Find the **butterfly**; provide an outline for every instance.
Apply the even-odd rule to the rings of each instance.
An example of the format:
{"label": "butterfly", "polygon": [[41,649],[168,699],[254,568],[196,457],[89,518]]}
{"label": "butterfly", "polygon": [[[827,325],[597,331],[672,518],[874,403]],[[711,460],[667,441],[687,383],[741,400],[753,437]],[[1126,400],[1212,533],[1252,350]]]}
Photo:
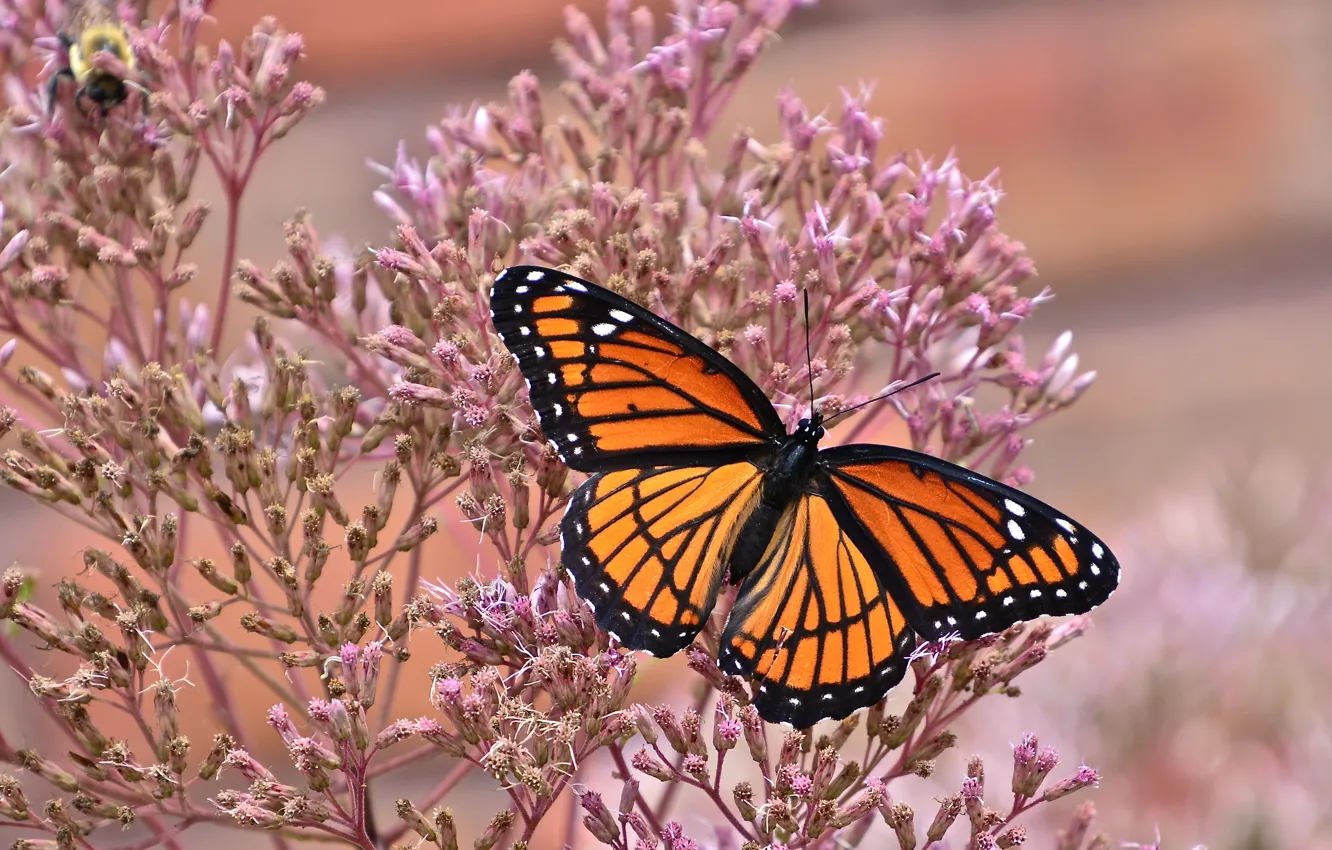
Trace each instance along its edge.
{"label": "butterfly", "polygon": [[608,289],[552,269],[517,265],[497,275],[491,295],[492,323],[523,374],[543,432],[569,467],[592,475],[574,491],[561,523],[562,564],[602,628],[624,646],[665,658],[690,645],[711,614],[724,581],[740,585],[724,627],[718,661],[722,670],[754,681],[753,702],[764,719],[802,728],[874,704],[902,679],[919,638],[934,642],[951,635],[970,640],[1043,615],[1083,613],[1106,599],[1118,584],[1119,565],[1104,543],[1064,514],[1010,486],[923,453],[881,445],[845,445],[820,449],[824,421],[817,409],[790,434],[768,398],[736,365],[689,333]]}

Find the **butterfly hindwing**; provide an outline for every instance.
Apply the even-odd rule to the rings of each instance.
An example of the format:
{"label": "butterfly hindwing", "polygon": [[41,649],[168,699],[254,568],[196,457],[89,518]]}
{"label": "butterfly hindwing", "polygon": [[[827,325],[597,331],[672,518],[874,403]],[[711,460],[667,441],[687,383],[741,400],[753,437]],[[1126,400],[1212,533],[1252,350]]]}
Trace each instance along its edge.
{"label": "butterfly hindwing", "polygon": [[784,512],[764,556],[744,581],[724,633],[720,663],[723,672],[751,677],[755,682],[754,701],[764,719],[804,728],[823,718],[841,718],[882,698],[903,676],[916,641],[901,612],[863,553],[842,529],[824,497],[806,493]]}
{"label": "butterfly hindwing", "polygon": [[1118,584],[1119,564],[1104,544],[1085,529],[1051,507],[1018,490],[932,456],[886,446],[852,445],[827,449],[819,454],[830,484],[829,501],[841,525],[869,556],[916,632],[931,641],[952,633],[969,640],[1039,616],[1083,613],[1105,600]]}
{"label": "butterfly hindwing", "polygon": [[612,292],[551,269],[516,265],[497,275],[491,297],[492,320],[506,347],[514,354],[529,386],[531,401],[547,438],[554,442],[568,466],[586,472],[682,463],[726,463],[763,448],[786,433],[780,419],[762,391],[736,366],[688,333]]}
{"label": "butterfly hindwing", "polygon": [[563,544],[562,564],[574,579],[578,595],[592,606],[599,625],[626,646],[666,657],[687,646],[705,624],[715,602],[737,535],[757,504],[762,474],[753,464],[743,462],[716,467],[669,467],[614,471],[595,475],[576,490],[561,525]]}

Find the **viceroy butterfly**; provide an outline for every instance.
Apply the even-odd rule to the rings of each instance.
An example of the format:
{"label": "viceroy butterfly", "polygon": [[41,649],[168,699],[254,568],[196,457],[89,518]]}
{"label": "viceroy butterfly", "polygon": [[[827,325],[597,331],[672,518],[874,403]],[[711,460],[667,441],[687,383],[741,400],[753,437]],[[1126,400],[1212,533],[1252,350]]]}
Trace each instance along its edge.
{"label": "viceroy butterfly", "polygon": [[755,680],[754,703],[765,720],[803,727],[874,704],[902,679],[918,637],[934,642],[952,633],[969,640],[1042,615],[1083,613],[1106,599],[1118,584],[1119,565],[1102,541],[1055,509],[1009,486],[929,455],[880,444],[817,448],[824,431],[818,411],[789,434],[767,396],[736,365],[685,331],[611,291],[552,269],[516,265],[497,275],[491,296],[492,322],[524,374],[543,432],[571,468],[593,474],[574,492],[562,522],[562,562],[602,627],[625,646],[666,658],[689,645],[706,623],[725,579],[741,586],[724,628],[719,663],[723,671]]}

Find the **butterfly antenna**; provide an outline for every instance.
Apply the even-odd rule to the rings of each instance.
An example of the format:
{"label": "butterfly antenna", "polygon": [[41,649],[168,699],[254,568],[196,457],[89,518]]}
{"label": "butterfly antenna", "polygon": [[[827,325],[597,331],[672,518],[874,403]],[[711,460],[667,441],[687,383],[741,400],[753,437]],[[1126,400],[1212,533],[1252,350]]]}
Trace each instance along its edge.
{"label": "butterfly antenna", "polygon": [[940,375],[937,371],[909,383],[895,388],[885,393],[842,411],[830,417],[824,424],[829,425],[835,419],[860,409],[866,406],[890,397],[896,394],[924,383]]}
{"label": "butterfly antenna", "polygon": [[809,382],[809,398],[812,418],[815,412],[814,406],[815,400],[812,370],[812,352],[810,336],[809,301],[809,293],[807,289],[803,291],[804,301],[804,319],[807,355],[807,374]]}

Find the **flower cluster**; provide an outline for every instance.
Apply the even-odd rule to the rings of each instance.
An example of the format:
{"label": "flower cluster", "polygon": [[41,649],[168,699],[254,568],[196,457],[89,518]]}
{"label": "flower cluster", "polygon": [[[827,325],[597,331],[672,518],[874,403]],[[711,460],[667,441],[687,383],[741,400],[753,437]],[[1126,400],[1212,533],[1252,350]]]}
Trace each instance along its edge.
{"label": "flower cluster", "polygon": [[[717,691],[708,725],[697,707],[678,715],[667,708],[634,707],[641,746],[630,760],[633,772],[681,788],[692,788],[711,802],[742,839],[763,846],[816,847],[831,839],[856,847],[878,819],[891,827],[902,850],[918,847],[920,832],[912,806],[894,800],[889,787],[907,777],[931,777],[937,772],[936,759],[957,745],[958,736],[948,727],[985,695],[1016,695],[1015,679],[1086,628],[1085,617],[1052,628],[1047,624],[1013,626],[1002,634],[976,641],[923,645],[912,664],[914,693],[900,714],[889,713],[887,699],[837,724],[829,733],[815,736],[812,730],[789,730],[777,739],[762,721],[738,682],[722,674],[707,651],[692,648],[688,663]],[[985,806],[985,765],[979,757],[970,758],[959,792],[939,799],[937,809],[924,828],[925,845],[940,841],[960,817],[970,826],[970,847],[1009,847],[1023,843],[1027,830],[1014,819],[1041,803],[1054,801],[1099,781],[1097,772],[1085,766],[1065,778],[1047,784],[1060,759],[1053,747],[1039,750],[1035,735],[1027,735],[1014,747],[1010,803],[1007,812]],[[669,789],[655,808],[644,805],[641,814],[622,803],[619,834],[606,828],[606,819],[583,798],[589,828],[601,843],[627,849],[627,829],[651,842],[659,837],[672,847],[671,834],[679,835],[679,825],[661,825],[674,793]],[[734,773],[757,777],[722,783],[723,765],[730,764]],[[1090,816],[1079,814],[1085,839]],[[1065,846],[1081,847],[1081,839]]]}
{"label": "flower cluster", "polygon": [[[138,824],[161,847],[196,823],[219,822],[371,848],[418,840],[443,847],[535,846],[556,802],[573,794],[591,837],[615,848],[700,847],[669,814],[681,794],[699,796],[715,814],[720,846],[854,846],[877,827],[907,850],[967,823],[972,847],[1015,846],[1026,838],[1020,814],[1097,782],[1088,767],[1051,782],[1058,756],[1026,737],[1015,749],[1010,804],[997,806],[978,759],[928,822],[892,796],[958,743],[952,724],[986,695],[1017,695],[1013,680],[1084,629],[1085,620],[1020,626],[981,641],[921,647],[910,700],[897,714],[886,700],[825,733],[768,729],[749,702],[748,685],[715,666],[721,623],[714,619],[688,654],[698,701],[683,713],[634,701],[637,660],[601,632],[559,568],[557,519],[577,482],[543,438],[513,358],[490,326],[488,293],[496,271],[519,261],[564,266],[670,318],[742,366],[793,422],[815,406],[830,416],[867,401],[878,387],[942,372],[915,394],[860,410],[834,433],[846,442],[898,415],[913,446],[1021,484],[1025,427],[1073,403],[1091,382],[1063,337],[1044,355],[1028,355],[1017,329],[1049,293],[1029,294],[1032,262],[995,224],[996,184],[964,177],[957,162],[887,154],[865,91],[846,92],[835,120],[810,110],[792,91],[779,95],[780,138],[733,134],[718,168],[704,146],[740,79],[798,4],[791,0],[683,0],[662,37],[651,13],[612,0],[604,35],[578,10],[567,12],[568,39],[556,47],[571,114],[549,114],[534,75],[515,76],[507,102],[455,111],[429,130],[426,162],[400,151],[373,200],[395,225],[389,245],[350,252],[333,247],[304,211],[286,223],[284,258],[268,270],[235,256],[238,212],[257,160],[323,99],[320,90],[294,78],[303,42],[265,19],[240,46],[203,44],[208,0],[174,0],[156,20],[131,3],[117,10],[134,62],[96,58],[134,83],[124,104],[86,114],[68,85],[44,103],[45,82],[63,65],[63,4],[14,4],[0,36],[7,96],[0,238],[0,351],[0,435],[9,438],[0,480],[99,538],[49,597],[29,570],[9,569],[0,588],[0,652],[70,743],[67,756],[0,743],[0,758],[33,781],[0,776],[0,821],[35,836],[24,847],[89,845],[100,829]],[[224,255],[213,307],[184,300],[185,284],[207,279],[191,253],[200,229],[219,224],[193,187],[200,167],[211,169],[224,191]],[[435,758],[453,765],[431,790],[396,802],[393,822],[374,817],[380,778]],[[445,528],[466,528],[487,554],[471,577],[427,576],[423,553],[464,548]],[[460,781],[486,776],[508,800],[488,821],[440,807]],[[220,720],[211,744],[200,747],[183,732],[180,690],[197,689]],[[267,733],[255,733],[233,685],[240,675],[271,696]],[[232,299],[258,312],[240,352],[219,351]],[[399,718],[398,695],[412,676],[430,691],[428,715]],[[1092,813],[1077,811],[1060,846],[1083,847]],[[357,468],[374,474],[368,494],[348,484]],[[412,664],[425,642],[442,662]],[[51,798],[37,809],[26,796],[40,785]],[[614,812],[598,787],[619,787]],[[290,764],[264,763],[280,744]],[[35,84],[21,73],[46,60]]]}

